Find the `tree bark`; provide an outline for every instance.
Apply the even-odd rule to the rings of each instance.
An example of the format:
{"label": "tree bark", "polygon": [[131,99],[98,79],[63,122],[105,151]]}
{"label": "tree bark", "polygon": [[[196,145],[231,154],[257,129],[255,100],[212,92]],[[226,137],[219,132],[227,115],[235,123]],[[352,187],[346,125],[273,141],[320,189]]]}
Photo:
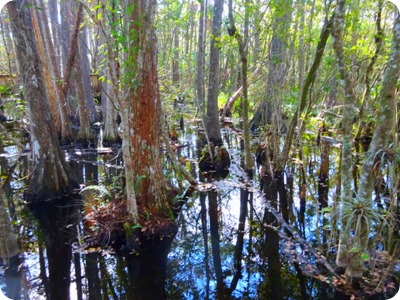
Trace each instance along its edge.
{"label": "tree bark", "polygon": [[222,146],[222,140],[218,115],[218,99],[220,80],[219,82],[220,60],[220,42],[223,5],[224,0],[215,0],[214,6],[213,21],[211,36],[210,51],[209,76],[209,80],[207,100],[207,105],[206,120],[205,124],[208,137],[210,141],[216,146]]}
{"label": "tree bark", "polygon": [[[54,77],[55,82],[56,80],[56,92],[58,99],[58,110],[61,120],[61,144],[66,145],[71,143],[73,139],[71,124],[69,116],[70,115],[69,110],[70,110],[68,102],[66,101],[66,97],[62,90],[62,83],[60,69],[60,48],[58,36],[59,36],[59,27],[57,18],[53,20],[52,15],[54,12],[50,11],[53,9],[57,9],[57,3],[55,3],[56,7],[51,8],[53,4],[49,3],[50,15],[52,22],[53,37],[54,43],[52,42],[48,24],[49,24],[44,8],[45,6],[42,0],[40,0],[40,6],[43,8],[42,11],[43,26],[45,30],[46,37],[46,46],[51,67],[53,71]],[[58,52],[54,49],[58,49]]]}
{"label": "tree bark", "polygon": [[201,1],[200,4],[199,28],[198,39],[197,67],[197,78],[196,82],[197,98],[197,102],[199,109],[200,115],[203,116],[204,114],[205,91],[204,88],[204,76],[205,54],[204,36],[205,34],[205,1]]}
{"label": "tree bark", "polygon": [[[59,112],[58,107],[58,102],[56,90],[54,83],[52,79],[54,75],[48,63],[48,54],[46,50],[43,35],[44,37],[44,29],[41,32],[36,7],[30,7],[30,12],[32,19],[32,28],[34,32],[37,48],[43,70],[42,72],[47,95],[49,102],[52,116],[56,133],[59,138],[61,137],[61,121]],[[43,24],[44,26],[48,26],[47,24]]]}
{"label": "tree bark", "polygon": [[169,207],[167,196],[167,186],[162,171],[160,146],[161,126],[161,106],[158,82],[156,54],[156,40],[154,22],[155,17],[156,1],[152,0],[139,1],[135,0],[128,0],[126,7],[133,7],[131,13],[127,15],[129,51],[126,63],[126,71],[121,79],[127,88],[127,97],[120,100],[121,114],[123,126],[123,154],[124,158],[128,204],[128,211],[134,220],[138,220],[138,200],[144,208],[149,209],[156,215],[164,217],[168,213]]}
{"label": "tree bark", "polygon": [[[354,93],[343,46],[343,31],[345,27],[344,19],[345,9],[345,0],[339,0],[336,6],[335,15],[333,22],[331,34],[333,39],[333,46],[341,79],[340,84],[344,91],[344,106],[342,122],[343,126],[343,133],[341,155],[341,217],[341,229],[339,239],[339,245],[336,260],[337,267],[344,268],[347,272],[350,268],[351,262],[348,257],[349,252],[351,248],[350,232],[348,232],[348,219],[344,217],[344,206],[353,202],[353,192],[351,184],[352,180],[352,170],[349,166],[353,166],[352,150],[353,146],[352,133],[352,118],[354,111],[354,105],[356,98]],[[358,270],[349,276],[361,277],[359,263],[357,266]],[[359,258],[362,253],[358,253]]]}
{"label": "tree bark", "polygon": [[[380,160],[380,155],[387,151],[390,142],[396,144],[397,110],[397,102],[398,86],[400,75],[400,15],[398,12],[393,27],[393,35],[391,52],[383,75],[382,84],[379,96],[379,112],[376,125],[370,145],[361,168],[361,172],[358,195],[359,201],[365,205],[368,209],[375,210],[372,195],[373,190],[376,185],[374,181],[379,170]],[[362,253],[367,250],[370,227],[373,219],[367,221],[364,231],[364,236],[359,239],[362,240],[360,252]],[[353,270],[353,265],[349,265],[350,273],[351,274],[358,270]],[[397,199],[392,201],[396,204]],[[398,205],[394,204],[395,208]]]}
{"label": "tree bark", "polygon": [[[75,74],[77,85],[78,110],[79,112],[79,130],[76,141],[80,146],[88,147],[90,143],[94,138],[91,130],[89,113],[88,104],[88,100],[85,93],[84,81],[82,68],[79,60],[77,59],[75,62]],[[80,49],[78,47],[77,52],[78,50],[77,56],[80,57],[79,53]]]}
{"label": "tree bark", "polygon": [[248,6],[249,2],[246,0],[245,5],[245,19],[244,38],[239,34],[236,29],[233,14],[232,0],[229,0],[229,8],[230,30],[233,34],[237,40],[238,44],[241,63],[242,86],[243,92],[243,98],[242,100],[243,112],[242,116],[243,120],[244,142],[245,153],[245,157],[244,168],[246,172],[252,176],[253,172],[253,161],[250,146],[250,137],[249,120],[248,85],[248,54],[247,47],[249,20],[249,11]]}
{"label": "tree bark", "polygon": [[80,3],[79,6],[75,21],[74,30],[71,37],[70,47],[68,55],[66,59],[66,63],[63,65],[65,66],[63,80],[63,91],[64,95],[67,95],[71,79],[71,75],[73,66],[74,65],[74,61],[76,58],[76,52],[78,45],[78,36],[79,32],[80,24],[82,20],[83,12],[83,7]]}
{"label": "tree bark", "polygon": [[57,0],[49,0],[48,3],[51,28],[52,35],[55,55],[54,57],[55,61],[55,65],[57,66],[58,70],[60,70],[61,64],[61,30],[60,21],[58,15],[59,6]]}
{"label": "tree bark", "polygon": [[81,70],[81,74],[76,80],[81,79],[83,83],[83,87],[84,97],[86,104],[85,104],[89,118],[90,124],[92,124],[97,121],[98,117],[94,102],[93,90],[91,78],[91,71],[90,67],[89,58],[88,47],[87,26],[83,26],[80,30],[80,37],[78,43],[79,57],[79,61]]}
{"label": "tree bark", "polygon": [[179,29],[177,26],[174,31],[173,39],[174,39],[173,59],[172,64],[172,82],[174,86],[179,86],[179,81],[180,77],[179,70],[179,64],[180,60],[179,53]]}
{"label": "tree bark", "polygon": [[66,194],[70,194],[75,188],[79,187],[74,175],[65,162],[63,153],[60,148],[54,127],[54,124],[50,112],[49,105],[41,71],[42,67],[34,40],[34,34],[29,9],[22,7],[21,1],[14,1],[7,4],[11,22],[18,63],[24,87],[25,95],[28,102],[28,110],[31,122],[31,140],[33,160],[33,169],[26,194],[26,198],[28,202],[42,201],[47,199],[51,199]]}
{"label": "tree bark", "polygon": [[117,117],[117,112],[112,101],[116,101],[114,90],[109,83],[102,83],[102,89],[106,90],[102,93],[103,117],[104,126],[103,137],[103,146],[109,146],[113,145],[117,143],[119,138],[118,130]]}

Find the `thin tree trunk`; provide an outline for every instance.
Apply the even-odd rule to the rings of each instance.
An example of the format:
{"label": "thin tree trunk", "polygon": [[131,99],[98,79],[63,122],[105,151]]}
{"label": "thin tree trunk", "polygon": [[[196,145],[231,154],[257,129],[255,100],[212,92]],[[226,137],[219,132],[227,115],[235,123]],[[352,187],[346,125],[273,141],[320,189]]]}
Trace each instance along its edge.
{"label": "thin tree trunk", "polygon": [[[72,23],[74,19],[71,12],[72,0],[68,0],[59,2],[60,8],[60,15],[61,19],[60,32],[60,40],[59,40],[61,47],[61,66],[65,67],[67,66],[68,54],[71,48],[70,46],[71,36],[71,32],[73,31],[71,21]],[[65,69],[63,69],[63,74],[65,74]],[[56,12],[56,13],[58,17],[58,12]]]}
{"label": "thin tree trunk", "polygon": [[[102,91],[102,104],[104,108],[103,111],[103,120],[104,124],[103,139],[103,146],[109,146],[113,145],[117,143],[119,138],[118,131],[117,116],[117,112],[112,101],[115,101],[116,99],[113,87],[109,83],[103,82],[102,87],[106,92]],[[109,78],[109,76],[106,77]]]}
{"label": "thin tree trunk", "polygon": [[322,59],[327,41],[331,30],[332,20],[329,20],[324,26],[321,32],[314,59],[314,61],[306,77],[302,90],[300,102],[296,110],[296,113],[293,117],[289,126],[282,152],[281,156],[277,163],[277,169],[282,171],[289,157],[289,153],[293,142],[294,133],[299,121],[299,119],[305,108],[306,107],[309,90],[314,82],[317,74],[318,69]]}
{"label": "thin tree trunk", "polygon": [[174,38],[173,62],[172,60],[172,81],[173,85],[178,86],[179,82],[179,77],[180,79],[179,72],[179,64],[180,60],[179,53],[180,49],[179,48],[179,29],[177,26],[174,31],[173,40]]}
{"label": "thin tree trunk", "polygon": [[232,0],[229,0],[229,16],[231,28],[230,29],[233,34],[238,41],[241,64],[242,85],[243,89],[243,97],[242,101],[243,111],[243,121],[244,139],[245,157],[244,168],[246,172],[252,176],[254,166],[250,146],[249,112],[248,89],[248,74],[247,76],[248,68],[248,53],[247,48],[249,20],[249,13],[248,8],[249,2],[246,0],[245,4],[245,8],[244,35],[243,37],[237,32],[233,16]]}
{"label": "thin tree trunk", "polygon": [[300,14],[299,36],[299,48],[298,53],[299,57],[298,62],[298,76],[299,82],[298,80],[299,91],[303,90],[304,79],[305,69],[305,54],[304,35],[305,15],[304,11],[305,7],[305,0],[302,0],[299,5],[300,5],[300,10],[299,14]]}

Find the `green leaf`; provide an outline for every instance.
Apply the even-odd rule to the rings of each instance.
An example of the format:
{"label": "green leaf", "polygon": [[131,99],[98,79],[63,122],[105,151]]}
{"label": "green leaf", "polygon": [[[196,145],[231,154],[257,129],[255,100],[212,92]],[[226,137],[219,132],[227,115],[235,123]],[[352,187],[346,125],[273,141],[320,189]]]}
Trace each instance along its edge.
{"label": "green leaf", "polygon": [[361,255],[361,259],[364,261],[368,261],[370,258],[370,256],[366,253],[362,253]]}
{"label": "green leaf", "polygon": [[134,4],[130,4],[132,5],[128,6],[126,13],[127,14],[129,15],[134,9]]}

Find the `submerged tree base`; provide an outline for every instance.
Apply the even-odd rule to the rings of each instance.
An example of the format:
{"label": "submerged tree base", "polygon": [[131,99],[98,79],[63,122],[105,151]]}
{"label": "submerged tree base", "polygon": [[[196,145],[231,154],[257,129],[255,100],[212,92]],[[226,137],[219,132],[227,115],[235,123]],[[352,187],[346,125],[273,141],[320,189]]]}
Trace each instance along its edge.
{"label": "submerged tree base", "polygon": [[107,206],[88,212],[85,217],[85,226],[87,230],[86,241],[88,247],[93,247],[110,248],[114,251],[121,252],[139,253],[146,249],[149,242],[154,243],[155,241],[172,240],[177,233],[178,227],[173,218],[169,218],[166,216],[157,216],[150,211],[142,208],[140,210],[140,224],[134,224],[127,213],[126,206],[126,201],[122,198],[118,198],[111,201]]}
{"label": "submerged tree base", "polygon": [[203,154],[199,161],[199,167],[202,172],[211,172],[213,171],[218,172],[222,172],[228,170],[231,162],[229,154],[227,150],[222,146],[214,146],[211,142],[211,149],[206,145],[203,150]]}
{"label": "submerged tree base", "polygon": [[85,226],[88,232],[85,248],[88,249],[92,248],[109,249],[114,253],[124,256],[129,278],[125,286],[128,299],[166,299],[165,285],[167,257],[173,241],[178,231],[178,227],[174,219],[155,214],[141,206],[139,207],[140,215],[140,224],[133,224],[127,212],[125,199],[122,197],[113,200],[106,206],[90,213],[85,216]]}

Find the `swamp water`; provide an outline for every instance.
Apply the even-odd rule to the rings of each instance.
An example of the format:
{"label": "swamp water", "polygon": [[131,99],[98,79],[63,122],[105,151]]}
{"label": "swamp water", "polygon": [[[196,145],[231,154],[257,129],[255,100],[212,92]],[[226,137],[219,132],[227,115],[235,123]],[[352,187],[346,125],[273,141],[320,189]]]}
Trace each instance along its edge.
{"label": "swamp water", "polygon": [[[280,179],[272,178],[263,188],[283,189],[288,199],[267,202],[261,191],[257,172],[254,181],[248,182],[240,166],[241,156],[239,137],[230,131],[224,131],[225,142],[228,146],[232,162],[226,178],[213,179],[199,175],[196,162],[201,153],[196,135],[188,134],[182,140],[183,146],[176,149],[179,156],[185,159],[193,174],[202,181],[200,191],[196,191],[186,202],[176,220],[179,229],[173,241],[161,241],[152,244],[142,253],[116,253],[110,249],[85,246],[84,225],[84,201],[78,197],[45,202],[30,209],[23,203],[23,193],[29,163],[26,155],[20,155],[11,147],[6,148],[6,154],[0,155],[2,175],[10,179],[2,199],[7,204],[21,253],[3,260],[0,275],[1,290],[12,299],[46,299],[46,295],[52,295],[52,299],[350,299],[340,279],[335,277],[329,269],[334,259],[331,241],[338,237],[331,236],[330,225],[318,207],[316,170],[310,164],[307,202],[300,201],[298,170],[293,169],[293,174],[286,174]],[[122,165],[118,150],[104,154],[104,149],[67,150],[69,160],[82,185],[99,185],[118,186]],[[361,299],[388,299],[387,295],[394,295],[397,287],[387,286],[383,292],[370,297],[360,291]],[[334,202],[333,187],[329,192],[329,206]],[[167,162],[166,176],[172,172]],[[172,183],[177,183],[177,178],[170,177]],[[279,186],[279,182],[284,183],[285,187]]]}

